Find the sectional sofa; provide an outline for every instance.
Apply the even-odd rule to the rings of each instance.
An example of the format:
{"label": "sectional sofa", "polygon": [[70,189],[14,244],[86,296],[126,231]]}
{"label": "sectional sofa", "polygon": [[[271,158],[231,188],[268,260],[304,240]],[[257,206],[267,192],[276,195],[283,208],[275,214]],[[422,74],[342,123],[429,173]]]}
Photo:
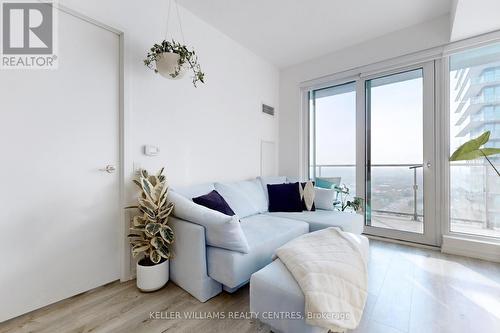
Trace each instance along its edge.
{"label": "sectional sofa", "polygon": [[[169,195],[176,206],[173,216],[169,222],[175,234],[175,240],[173,248],[174,256],[170,263],[170,279],[203,303],[223,291],[233,292],[249,282],[251,275],[271,262],[275,249],[302,234],[334,226],[356,234],[361,234],[363,230],[363,219],[361,215],[352,213],[345,213],[334,210],[317,209],[313,211],[295,212],[268,212],[267,184],[276,184],[294,181],[286,177],[260,177],[255,179],[229,183],[211,183],[173,189]],[[195,204],[191,199],[208,193],[214,190],[223,196],[236,215],[236,222],[224,215]],[[228,218],[214,229],[213,225],[204,223],[209,220]],[[232,238],[228,243],[224,237]],[[200,210],[199,214],[192,212]],[[226,237],[223,232],[228,232]],[[246,244],[234,244],[238,242]]]}

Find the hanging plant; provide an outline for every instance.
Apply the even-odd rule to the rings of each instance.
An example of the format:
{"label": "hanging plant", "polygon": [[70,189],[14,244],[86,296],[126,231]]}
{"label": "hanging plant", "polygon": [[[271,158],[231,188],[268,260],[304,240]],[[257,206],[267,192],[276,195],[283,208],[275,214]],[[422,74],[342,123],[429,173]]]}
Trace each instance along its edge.
{"label": "hanging plant", "polygon": [[180,43],[172,39],[172,41],[163,40],[161,43],[153,45],[144,60],[144,64],[149,68],[167,78],[176,79],[182,77],[185,70],[191,70],[193,74],[192,81],[193,85],[196,87],[198,82],[205,83],[205,75],[201,70],[201,66],[199,65],[197,56],[194,50],[189,50],[186,45]]}

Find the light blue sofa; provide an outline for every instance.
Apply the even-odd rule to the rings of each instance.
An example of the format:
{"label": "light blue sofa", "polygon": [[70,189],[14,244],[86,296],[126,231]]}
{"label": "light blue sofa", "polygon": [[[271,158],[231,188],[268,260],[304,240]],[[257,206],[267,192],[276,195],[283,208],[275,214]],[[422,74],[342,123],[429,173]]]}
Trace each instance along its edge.
{"label": "light blue sofa", "polygon": [[343,230],[357,234],[361,234],[363,230],[363,219],[361,215],[330,210],[320,210],[296,213],[268,213],[267,184],[283,183],[288,181],[287,177],[271,177],[231,183],[209,183],[171,190],[190,200],[194,197],[206,194],[216,189],[225,199],[240,219],[241,229],[248,244],[248,254],[219,247],[207,245],[205,226],[173,216],[169,222],[175,234],[175,241],[173,247],[174,256],[170,263],[170,279],[203,303],[223,291],[232,292],[249,282],[251,275],[270,263],[275,250],[289,241],[305,233],[333,226],[339,227]]}

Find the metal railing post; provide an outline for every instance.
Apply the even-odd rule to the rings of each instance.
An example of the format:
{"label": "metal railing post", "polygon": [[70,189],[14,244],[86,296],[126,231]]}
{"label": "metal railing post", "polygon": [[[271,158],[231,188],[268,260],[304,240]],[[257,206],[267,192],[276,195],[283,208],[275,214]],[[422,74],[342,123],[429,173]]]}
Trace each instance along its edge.
{"label": "metal railing post", "polygon": [[417,168],[414,168],[414,182],[413,186],[414,194],[414,212],[413,219],[414,221],[418,221],[417,204],[417,192],[418,188],[417,181]]}

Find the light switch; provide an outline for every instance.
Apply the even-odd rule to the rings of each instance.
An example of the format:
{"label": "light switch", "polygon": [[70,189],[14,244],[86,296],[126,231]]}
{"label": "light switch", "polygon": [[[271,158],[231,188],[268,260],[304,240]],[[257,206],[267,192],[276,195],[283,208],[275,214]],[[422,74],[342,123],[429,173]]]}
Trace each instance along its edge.
{"label": "light switch", "polygon": [[140,163],[138,162],[133,162],[133,166],[134,174],[138,176],[141,174],[142,167]]}
{"label": "light switch", "polygon": [[144,154],[147,156],[156,156],[158,155],[160,151],[159,147],[151,145],[145,145],[144,148]]}

